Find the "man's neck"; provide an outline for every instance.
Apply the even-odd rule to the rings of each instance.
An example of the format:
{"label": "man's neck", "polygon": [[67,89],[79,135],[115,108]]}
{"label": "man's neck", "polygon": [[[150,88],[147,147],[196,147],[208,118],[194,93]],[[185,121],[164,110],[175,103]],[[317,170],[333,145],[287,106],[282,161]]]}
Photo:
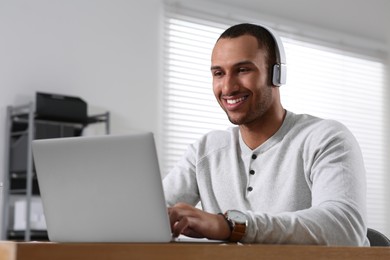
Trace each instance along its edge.
{"label": "man's neck", "polygon": [[286,114],[286,110],[284,110],[282,106],[269,116],[266,115],[259,120],[255,122],[249,124],[241,125],[239,126],[242,138],[245,143],[250,149],[254,150],[266,141],[277,132],[282,125]]}

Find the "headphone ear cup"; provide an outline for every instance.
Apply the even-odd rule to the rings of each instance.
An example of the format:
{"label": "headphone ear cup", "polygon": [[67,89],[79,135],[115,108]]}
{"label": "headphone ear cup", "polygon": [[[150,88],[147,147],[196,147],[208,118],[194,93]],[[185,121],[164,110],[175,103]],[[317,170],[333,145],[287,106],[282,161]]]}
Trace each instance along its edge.
{"label": "headphone ear cup", "polygon": [[274,86],[278,86],[278,87],[284,84],[286,84],[286,72],[287,68],[285,64],[275,64],[273,67],[272,82]]}
{"label": "headphone ear cup", "polygon": [[280,68],[279,64],[275,64],[273,67],[272,80],[272,84],[275,86],[281,86],[280,79]]}

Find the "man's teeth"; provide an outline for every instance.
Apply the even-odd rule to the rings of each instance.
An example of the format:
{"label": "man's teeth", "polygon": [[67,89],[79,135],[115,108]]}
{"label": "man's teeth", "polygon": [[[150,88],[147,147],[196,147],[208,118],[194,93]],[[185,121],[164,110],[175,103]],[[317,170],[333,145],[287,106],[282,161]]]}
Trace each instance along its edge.
{"label": "man's teeth", "polygon": [[241,98],[235,99],[231,99],[227,100],[227,103],[230,104],[235,104],[244,100],[246,98],[242,97]]}

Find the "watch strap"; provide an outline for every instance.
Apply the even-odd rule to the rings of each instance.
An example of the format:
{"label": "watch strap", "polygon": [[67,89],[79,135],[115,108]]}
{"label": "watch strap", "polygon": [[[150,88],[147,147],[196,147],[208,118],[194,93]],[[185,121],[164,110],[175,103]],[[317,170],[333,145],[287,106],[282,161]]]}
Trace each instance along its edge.
{"label": "watch strap", "polygon": [[235,223],[234,227],[229,238],[229,241],[232,242],[237,242],[241,240],[245,234],[246,229],[246,225],[241,223]]}
{"label": "watch strap", "polygon": [[228,237],[228,241],[232,242],[236,242],[240,241],[243,237],[245,235],[247,226],[247,222],[243,223],[236,222],[230,219],[229,218],[227,212],[224,213],[226,214],[223,214],[228,223],[231,230],[231,234],[229,238]]}

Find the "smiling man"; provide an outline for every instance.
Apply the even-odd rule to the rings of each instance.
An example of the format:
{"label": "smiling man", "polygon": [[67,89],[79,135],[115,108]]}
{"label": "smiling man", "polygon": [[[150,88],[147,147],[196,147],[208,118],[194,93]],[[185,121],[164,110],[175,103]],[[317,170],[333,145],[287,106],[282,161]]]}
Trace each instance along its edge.
{"label": "smiling man", "polygon": [[[183,235],[247,243],[319,244],[328,245],[367,245],[365,211],[365,173],[363,161],[358,143],[348,129],[336,121],[320,119],[309,115],[298,115],[284,109],[281,103],[279,89],[275,74],[279,72],[282,47],[279,39],[266,28],[251,24],[239,24],[227,29],[216,42],[211,59],[211,70],[215,97],[231,122],[238,126],[222,131],[212,131],[190,146],[182,158],[164,180],[164,186],[173,236]],[[196,208],[197,202],[201,202],[202,209]]]}

